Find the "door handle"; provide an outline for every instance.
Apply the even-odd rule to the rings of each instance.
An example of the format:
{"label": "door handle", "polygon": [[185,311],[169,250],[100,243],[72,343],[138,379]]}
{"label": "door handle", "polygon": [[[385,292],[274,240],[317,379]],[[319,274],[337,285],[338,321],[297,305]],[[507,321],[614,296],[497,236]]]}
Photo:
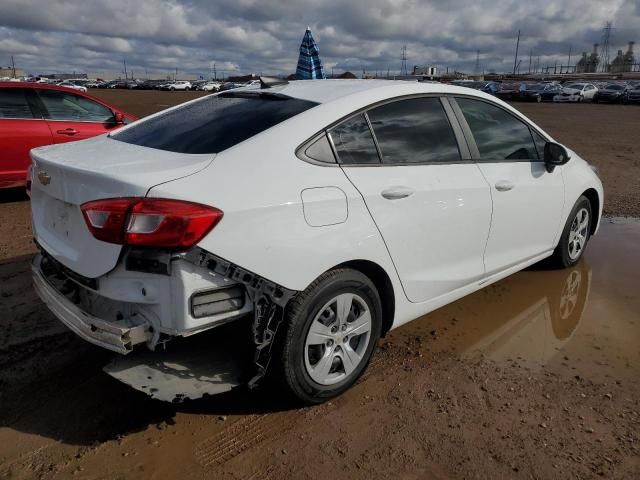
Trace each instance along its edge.
{"label": "door handle", "polygon": [[404,186],[393,186],[388,188],[381,192],[382,197],[389,200],[393,200],[405,198],[409,196],[414,193],[414,189]]}
{"label": "door handle", "polygon": [[66,128],[68,129],[58,130],[57,129],[56,133],[64,135],[72,136],[78,134],[76,133],[80,133],[75,129],[71,128]]}
{"label": "door handle", "polygon": [[515,186],[512,182],[505,180],[499,180],[495,185],[496,190],[502,192],[508,191],[513,189]]}

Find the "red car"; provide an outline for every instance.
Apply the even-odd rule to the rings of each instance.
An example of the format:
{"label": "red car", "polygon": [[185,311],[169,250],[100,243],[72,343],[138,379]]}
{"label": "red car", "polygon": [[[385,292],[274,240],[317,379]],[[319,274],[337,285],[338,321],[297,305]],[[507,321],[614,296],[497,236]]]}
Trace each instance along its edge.
{"label": "red car", "polygon": [[46,145],[84,139],[112,131],[137,118],[84,93],[64,87],[18,82],[0,82],[0,188],[24,187],[27,183],[27,171],[30,164],[29,152],[33,148]]}

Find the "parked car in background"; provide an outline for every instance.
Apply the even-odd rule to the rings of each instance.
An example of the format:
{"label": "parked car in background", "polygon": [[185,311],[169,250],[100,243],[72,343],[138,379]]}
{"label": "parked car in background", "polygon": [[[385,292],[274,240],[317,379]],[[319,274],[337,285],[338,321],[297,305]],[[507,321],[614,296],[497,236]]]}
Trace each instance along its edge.
{"label": "parked car in background", "polygon": [[59,86],[68,88],[76,90],[82,92],[87,92],[87,87],[79,85],[71,81],[64,81],[58,84]]}
{"label": "parked car in background", "polygon": [[593,102],[598,103],[598,102],[613,103],[623,103],[626,99],[627,89],[627,85],[615,84],[609,84],[604,87],[597,90],[593,97]]}
{"label": "parked car in background", "polygon": [[204,91],[211,92],[215,92],[219,91],[222,84],[220,82],[210,81],[212,82],[207,82],[203,84],[199,87],[199,90]]}
{"label": "parked car in background", "polygon": [[221,91],[225,91],[234,89],[239,88],[240,88],[245,85],[241,83],[231,82],[224,82],[219,89]]}
{"label": "parked car in background", "polygon": [[561,93],[562,89],[561,85],[557,83],[549,83],[551,84],[546,84],[543,90],[539,92],[540,97],[542,102],[548,101],[552,102],[555,96]]}
{"label": "parked car in background", "polygon": [[526,101],[538,102],[542,102],[543,98],[542,94],[549,85],[545,83],[536,83],[534,84],[521,84],[519,92],[519,100]]}
{"label": "parked car in background", "polygon": [[0,159],[0,188],[23,187],[27,182],[27,170],[30,164],[29,151],[34,147],[83,139],[113,131],[137,118],[100,100],[73,89],[57,86],[32,83],[0,83]]}
{"label": "parked car in background", "polygon": [[455,81],[450,83],[453,85],[470,88],[494,95],[495,95],[498,89],[498,83],[491,81],[467,81],[455,82]]}
{"label": "parked car in background", "polygon": [[631,104],[640,104],[640,83],[638,83],[633,86],[628,87],[625,96],[624,102]]}
{"label": "parked car in background", "polygon": [[[172,349],[171,339],[207,330],[247,316],[247,332],[231,350],[237,356],[247,348],[248,369],[242,371],[253,386],[265,376],[267,365],[282,381],[283,389],[307,403],[321,403],[349,389],[364,372],[382,334],[548,257],[556,267],[575,266],[598,227],[604,202],[602,184],[588,164],[508,104],[482,92],[437,83],[367,80],[308,80],[209,95],[154,115],[112,134],[76,144],[33,149],[32,231],[41,253],[32,261],[35,290],[58,318],[86,340],[125,355],[137,347],[164,345],[152,361],[161,364],[164,348]],[[208,372],[214,378],[228,372]]]}
{"label": "parked car in background", "polygon": [[164,90],[175,91],[186,91],[191,90],[191,83],[188,81],[174,81],[162,85],[160,88]]}
{"label": "parked car in background", "polygon": [[554,96],[553,102],[582,102],[586,100],[592,100],[598,89],[592,83],[571,83],[567,85],[563,85],[560,93]]}
{"label": "parked car in background", "polygon": [[515,83],[504,82],[499,84],[495,95],[502,100],[507,101],[515,101],[519,99],[520,93],[520,83]]}
{"label": "parked car in background", "polygon": [[165,80],[145,80],[138,85],[138,89],[145,90],[149,90],[158,89],[159,86],[164,84],[168,82]]}

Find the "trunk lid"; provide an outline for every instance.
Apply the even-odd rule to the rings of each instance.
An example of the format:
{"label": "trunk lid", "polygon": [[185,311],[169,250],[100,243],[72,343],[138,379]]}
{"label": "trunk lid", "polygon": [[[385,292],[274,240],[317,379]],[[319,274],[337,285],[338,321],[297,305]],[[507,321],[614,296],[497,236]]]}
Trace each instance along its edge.
{"label": "trunk lid", "polygon": [[154,186],[193,174],[207,167],[216,155],[210,154],[197,155],[177,153],[137,146],[112,139],[105,135],[88,140],[34,149],[31,153],[33,164],[33,177],[31,193],[33,233],[36,240],[47,252],[64,265],[75,272],[86,277],[95,278],[105,274],[116,266],[122,246],[104,242],[94,238],[85,224],[80,205],[88,201],[114,197],[143,196]]}

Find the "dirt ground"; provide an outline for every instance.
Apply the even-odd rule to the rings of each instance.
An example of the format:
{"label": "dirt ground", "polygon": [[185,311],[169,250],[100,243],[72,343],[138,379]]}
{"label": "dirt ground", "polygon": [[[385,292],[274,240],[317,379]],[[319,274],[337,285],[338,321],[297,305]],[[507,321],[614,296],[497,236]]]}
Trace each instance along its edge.
{"label": "dirt ground", "polygon": [[[78,339],[50,314],[31,289],[29,262],[32,252],[28,200],[18,192],[0,192],[0,479],[131,479],[135,478],[176,479],[389,478],[640,478],[640,292],[637,285],[640,266],[640,220],[607,217],[579,266],[567,271],[528,270],[515,275],[391,332],[383,341],[366,376],[347,394],[325,405],[300,409],[284,403],[276,390],[238,391],[177,405],[160,402],[121,384],[101,371],[113,355]],[[632,130],[640,123],[640,108],[598,105],[517,105],[561,142],[565,142],[599,167],[606,188],[608,214],[639,216],[639,146]],[[135,114],[144,115],[198,94],[192,93],[98,91],[100,95]]]}

